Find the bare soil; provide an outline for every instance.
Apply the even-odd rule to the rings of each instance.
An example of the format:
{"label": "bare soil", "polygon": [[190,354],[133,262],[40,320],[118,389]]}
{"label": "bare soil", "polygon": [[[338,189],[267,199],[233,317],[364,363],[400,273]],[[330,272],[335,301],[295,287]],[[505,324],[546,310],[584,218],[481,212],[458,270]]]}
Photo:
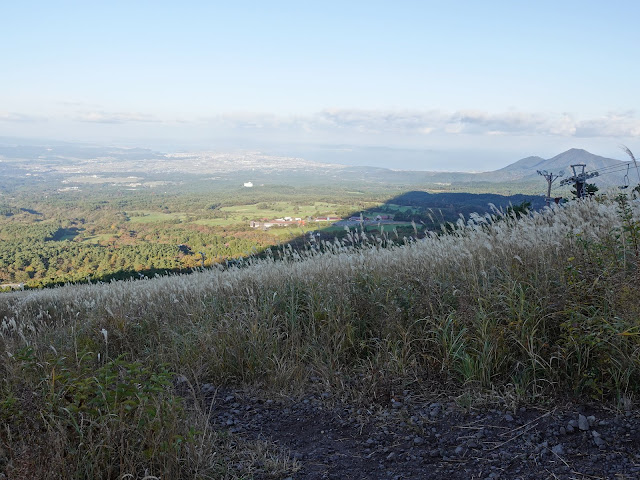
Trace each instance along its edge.
{"label": "bare soil", "polygon": [[[286,449],[299,467],[283,479],[437,479],[458,480],[481,479],[640,479],[640,416],[637,410],[619,412],[570,403],[550,409],[525,408],[509,411],[493,408],[463,408],[456,402],[427,402],[406,398],[392,398],[390,404],[367,408],[334,402],[329,393],[311,394],[298,398],[271,398],[258,392],[216,389],[206,384],[203,388],[215,427],[252,440],[258,439],[269,440]],[[256,479],[269,478],[266,474],[258,473]]]}

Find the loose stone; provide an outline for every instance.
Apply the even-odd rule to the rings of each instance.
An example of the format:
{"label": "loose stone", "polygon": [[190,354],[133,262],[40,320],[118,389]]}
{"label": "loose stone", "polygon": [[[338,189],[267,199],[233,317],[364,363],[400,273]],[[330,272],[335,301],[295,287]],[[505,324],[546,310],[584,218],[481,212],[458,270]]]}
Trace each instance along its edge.
{"label": "loose stone", "polygon": [[578,418],[578,426],[580,430],[584,431],[588,431],[590,427],[588,419],[583,415],[581,413]]}

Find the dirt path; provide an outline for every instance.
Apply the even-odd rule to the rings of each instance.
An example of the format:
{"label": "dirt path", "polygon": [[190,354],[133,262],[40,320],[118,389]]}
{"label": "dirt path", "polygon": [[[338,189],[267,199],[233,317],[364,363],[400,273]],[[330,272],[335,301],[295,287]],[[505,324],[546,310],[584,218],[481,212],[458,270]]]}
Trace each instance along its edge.
{"label": "dirt path", "polygon": [[481,411],[464,411],[454,404],[398,402],[375,411],[343,405],[332,405],[324,395],[312,395],[299,399],[266,400],[259,395],[233,391],[214,391],[209,387],[209,400],[212,404],[212,420],[216,426],[247,438],[270,440],[290,451],[291,457],[299,461],[301,468],[290,475],[290,479],[445,479],[450,480],[495,479],[640,479],[640,419],[637,411],[621,415],[572,405],[545,411],[523,408],[514,413],[492,409]]}

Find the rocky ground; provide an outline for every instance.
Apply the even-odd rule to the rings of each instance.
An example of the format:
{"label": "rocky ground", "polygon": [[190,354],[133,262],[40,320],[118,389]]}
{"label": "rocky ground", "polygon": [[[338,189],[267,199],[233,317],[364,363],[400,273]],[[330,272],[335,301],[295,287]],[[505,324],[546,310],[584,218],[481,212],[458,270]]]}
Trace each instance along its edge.
{"label": "rocky ground", "polygon": [[201,387],[211,411],[211,418],[217,428],[251,440],[264,439],[284,447],[299,468],[283,478],[296,479],[465,479],[640,479],[640,411],[616,412],[568,403],[551,409],[525,408],[509,411],[493,408],[462,408],[458,402],[421,402],[408,397],[393,397],[389,405],[367,408],[345,405],[334,401],[327,392],[295,399],[285,398],[270,398],[255,392],[221,390],[207,384]]}

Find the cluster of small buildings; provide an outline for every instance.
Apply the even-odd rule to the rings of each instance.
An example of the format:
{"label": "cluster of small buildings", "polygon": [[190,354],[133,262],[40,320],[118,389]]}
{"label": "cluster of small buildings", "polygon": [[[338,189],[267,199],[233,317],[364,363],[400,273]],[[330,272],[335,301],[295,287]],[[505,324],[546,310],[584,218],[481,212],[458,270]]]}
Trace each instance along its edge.
{"label": "cluster of small buildings", "polygon": [[283,217],[284,218],[272,219],[274,220],[263,219],[259,221],[250,221],[250,227],[255,228],[268,228],[276,226],[296,226],[303,225],[307,222],[301,218]]}
{"label": "cluster of small buildings", "polygon": [[263,219],[259,221],[250,221],[250,227],[255,228],[268,228],[276,226],[298,226],[305,225],[310,222],[329,222],[334,223],[343,220],[341,217],[333,216],[323,216],[314,218],[310,217],[303,219],[299,217],[294,218],[290,217],[286,217],[269,220],[270,219]]}
{"label": "cluster of small buildings", "polygon": [[369,223],[380,222],[389,222],[393,220],[392,215],[377,215],[375,218],[358,215],[346,219],[336,216],[307,217],[307,219],[287,217],[280,218],[271,220],[265,219],[258,221],[255,220],[250,222],[250,227],[255,228],[268,228],[276,226],[281,226],[285,227],[290,226],[298,226],[305,225],[309,222],[326,222],[334,224],[340,222],[344,223],[345,225],[363,222]]}

